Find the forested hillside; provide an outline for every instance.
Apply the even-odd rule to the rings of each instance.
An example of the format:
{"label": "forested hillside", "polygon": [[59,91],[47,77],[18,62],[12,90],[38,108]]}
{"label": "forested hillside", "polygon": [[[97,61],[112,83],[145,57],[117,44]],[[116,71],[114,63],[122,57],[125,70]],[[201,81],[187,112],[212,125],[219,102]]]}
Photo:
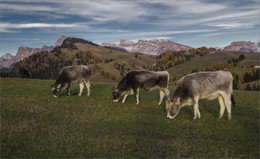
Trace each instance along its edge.
{"label": "forested hillside", "polygon": [[75,38],[66,38],[60,48],[56,46],[51,53],[45,52],[36,53],[29,57],[17,63],[9,76],[39,79],[56,79],[59,71],[65,66],[76,65],[89,65],[95,74],[91,77],[95,81],[119,81],[125,73],[131,70],[147,70],[158,71],[167,70],[171,76],[170,80],[175,81],[187,74],[200,71],[205,71],[228,70],[233,74],[234,80],[234,88],[241,90],[259,90],[259,68],[257,68],[259,64],[259,54],[255,53],[235,52],[229,52],[203,47],[195,49],[191,49],[188,51],[172,51],[170,50],[162,53],[158,56],[135,53],[130,53],[120,50],[102,47],[87,40]]}
{"label": "forested hillside", "polygon": [[56,79],[59,71],[65,66],[76,65],[89,65],[94,73],[94,77],[97,76],[100,78],[100,75],[111,80],[119,80],[124,74],[130,70],[142,69],[143,70],[147,69],[150,70],[154,60],[156,56],[140,54],[134,54],[108,48],[101,47],[91,42],[87,41],[83,39],[71,38],[66,38],[61,47],[55,47],[51,53],[46,52],[42,52],[36,53],[29,57],[15,64],[15,65],[11,73],[12,77],[25,77],[37,79]]}

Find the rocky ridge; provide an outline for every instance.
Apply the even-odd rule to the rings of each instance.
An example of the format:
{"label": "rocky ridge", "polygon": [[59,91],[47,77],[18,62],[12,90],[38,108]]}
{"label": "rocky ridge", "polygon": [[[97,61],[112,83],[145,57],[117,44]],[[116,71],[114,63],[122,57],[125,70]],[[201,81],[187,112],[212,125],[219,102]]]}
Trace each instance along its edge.
{"label": "rocky ridge", "polygon": [[61,46],[63,42],[67,37],[64,35],[63,35],[55,42],[54,46],[45,46],[45,45],[41,48],[34,48],[23,46],[18,48],[18,50],[15,56],[8,53],[5,54],[0,57],[0,70],[4,72],[12,71],[11,70],[13,65],[18,62],[24,59],[25,58],[30,56],[35,53],[40,52],[51,52],[55,47],[60,46]]}
{"label": "rocky ridge", "polygon": [[224,51],[232,51],[247,52],[260,52],[260,40],[256,42],[246,41],[241,41],[233,42],[229,45],[225,47],[224,46]]}
{"label": "rocky ridge", "polygon": [[152,55],[159,55],[159,54],[168,50],[180,51],[183,50],[187,51],[192,48],[188,46],[176,43],[166,39],[162,39],[144,40],[140,40],[137,42],[136,43],[128,40],[121,39],[119,44],[109,43],[105,43],[107,42],[102,43],[101,46],[106,47],[116,48],[120,49],[124,49],[129,52],[135,53],[140,53]]}

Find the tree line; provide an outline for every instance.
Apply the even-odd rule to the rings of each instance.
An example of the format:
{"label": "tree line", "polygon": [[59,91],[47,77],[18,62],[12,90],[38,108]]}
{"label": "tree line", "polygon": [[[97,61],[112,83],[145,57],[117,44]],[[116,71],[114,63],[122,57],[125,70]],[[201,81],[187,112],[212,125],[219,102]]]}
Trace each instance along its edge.
{"label": "tree line", "polygon": [[187,62],[185,61],[190,61],[192,57],[199,56],[204,56],[214,51],[216,51],[216,49],[212,48],[201,47],[201,48],[194,49],[190,49],[188,52],[184,51],[177,51],[169,50],[163,53],[162,53],[157,57],[156,62],[153,67],[152,69],[156,71],[162,71],[175,66]]}
{"label": "tree line", "polygon": [[[92,65],[93,72],[98,72],[103,76],[112,80],[119,81],[128,71],[138,69],[134,64],[124,63],[120,63],[111,58],[107,59],[102,59],[101,57],[97,56],[90,51],[86,50],[84,51],[76,50],[68,54],[63,52],[61,48],[66,48],[75,49],[76,47],[75,43],[80,41],[77,39],[71,39],[64,42],[62,47],[55,47],[51,53],[46,52],[42,52],[36,53],[29,57],[15,64],[11,74],[1,74],[2,77],[7,76],[31,78],[44,79],[56,79],[58,75],[59,70],[66,66],[77,65],[83,64],[84,65]],[[170,50],[160,54],[156,59],[156,63],[151,67],[142,67],[147,70],[149,69],[156,71],[167,70],[167,69],[186,62],[191,60],[192,57],[199,56],[204,56],[216,51],[216,49],[203,47],[195,49],[191,49],[188,51],[170,51]],[[259,70],[252,67],[246,67],[251,69],[245,72],[239,71],[233,73],[234,80],[233,84],[235,89],[244,90],[259,90],[259,83],[254,83],[253,81],[259,80]],[[219,62],[205,67],[201,71],[212,71],[223,70],[229,68],[237,67],[239,62],[240,62],[246,58],[244,54],[240,54],[233,58],[223,62]],[[103,69],[98,67],[97,63],[111,63],[112,65],[119,73],[108,70]],[[180,79],[186,73],[184,73],[171,76],[171,81]],[[187,74],[200,71],[199,70],[192,70],[192,72],[187,72]],[[89,43],[87,40],[85,43]],[[137,60],[137,54],[136,57]]]}
{"label": "tree line", "polygon": [[16,63],[11,73],[12,77],[22,77],[24,71],[20,71],[22,70],[26,70],[30,76],[30,78],[41,79],[56,79],[58,75],[58,73],[62,68],[66,66],[70,66],[74,64],[79,65],[83,64],[84,65],[91,65],[89,64],[97,65],[95,64],[103,61],[103,60],[89,51],[80,51],[74,54],[70,54],[66,55],[56,49],[50,53],[46,52],[42,52],[36,53],[29,57],[24,59],[20,62]]}

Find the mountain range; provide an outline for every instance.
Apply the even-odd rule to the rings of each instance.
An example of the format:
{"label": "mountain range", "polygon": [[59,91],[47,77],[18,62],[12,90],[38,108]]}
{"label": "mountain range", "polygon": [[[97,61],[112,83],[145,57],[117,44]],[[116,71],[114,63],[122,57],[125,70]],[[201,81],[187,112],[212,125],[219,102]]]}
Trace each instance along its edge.
{"label": "mountain range", "polygon": [[[119,44],[103,42],[101,45],[101,47],[109,48],[133,53],[141,53],[149,55],[159,55],[167,50],[180,51],[182,50],[187,51],[193,48],[192,47],[176,43],[169,40],[163,39],[144,40],[140,40],[137,42],[133,42],[128,40],[122,39],[121,39]],[[54,44],[53,46],[44,46],[41,48],[32,48],[24,46],[20,47],[19,48],[16,55],[11,55],[13,54],[7,53],[5,54],[0,57],[0,71],[3,72],[10,72],[14,64],[35,53],[40,52],[51,52],[55,47],[60,46],[62,45],[64,41],[67,37],[63,34]],[[231,44],[227,46],[220,50],[227,51],[252,52],[260,52],[260,40],[256,42],[247,41],[243,41],[233,42]]]}
{"label": "mountain range", "polygon": [[229,45],[225,47],[224,46],[224,51],[232,51],[247,52],[260,52],[260,40],[256,42],[246,41],[241,41],[233,42]]}
{"label": "mountain range", "polygon": [[169,40],[163,39],[144,40],[140,40],[137,42],[136,43],[128,40],[121,39],[119,44],[109,43],[107,43],[105,42],[101,44],[102,47],[115,48],[122,50],[123,50],[134,53],[141,53],[151,55],[158,55],[168,50],[179,51],[183,50],[187,51],[192,48],[192,47],[176,43]]}
{"label": "mountain range", "polygon": [[[177,51],[169,50],[164,52],[159,55],[150,55],[138,53],[132,53],[116,49],[109,48],[98,45],[86,40],[77,38],[66,38],[61,45],[56,47],[50,52],[41,52],[35,53],[28,57],[18,62],[13,66],[12,71],[7,73],[1,72],[2,77],[30,78],[35,79],[57,79],[58,74],[61,69],[66,66],[79,65],[88,65],[91,69],[93,73],[91,77],[91,81],[102,82],[111,82],[120,81],[125,74],[131,70],[148,70],[159,71],[166,70],[169,72],[171,81],[176,81],[184,75],[199,71],[207,71],[226,70],[231,72],[234,76],[234,88],[237,89],[258,88],[259,82],[259,69],[256,68],[259,66],[259,56],[260,54],[251,52],[241,52],[217,50],[214,48],[209,48],[203,47],[191,49],[188,51]],[[13,57],[10,55],[5,57],[10,59]]]}
{"label": "mountain range", "polygon": [[35,53],[40,52],[51,52],[55,47],[60,46],[61,46],[63,42],[67,37],[64,35],[63,35],[53,44],[55,45],[47,46],[43,46],[40,48],[34,48],[23,46],[18,48],[16,55],[11,55],[13,54],[7,53],[5,54],[0,57],[0,67],[2,72],[6,72],[11,71],[13,65],[18,62],[22,60],[27,57],[28,57]]}

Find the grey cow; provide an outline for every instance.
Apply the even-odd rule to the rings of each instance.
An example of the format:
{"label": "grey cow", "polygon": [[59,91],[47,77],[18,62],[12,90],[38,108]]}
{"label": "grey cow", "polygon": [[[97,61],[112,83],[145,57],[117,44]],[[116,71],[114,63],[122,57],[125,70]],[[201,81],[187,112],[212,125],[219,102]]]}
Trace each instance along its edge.
{"label": "grey cow", "polygon": [[84,88],[84,82],[86,86],[88,91],[88,97],[90,94],[90,86],[89,79],[92,73],[88,66],[80,65],[78,66],[68,66],[63,68],[59,73],[58,79],[56,81],[52,86],[52,90],[55,98],[56,97],[57,97],[62,89],[65,88],[67,89],[67,96],[70,96],[70,88],[71,84],[79,84],[80,90],[78,96],[81,96],[83,88]]}
{"label": "grey cow", "polygon": [[153,89],[158,88],[160,91],[160,99],[158,105],[160,105],[161,104],[165,94],[168,99],[169,97],[168,83],[169,81],[169,73],[166,71],[160,71],[156,72],[148,71],[142,71],[138,70],[136,71],[129,71],[123,78],[119,83],[117,86],[112,89],[113,96],[113,100],[114,102],[118,102],[121,97],[124,96],[122,103],[124,103],[126,99],[127,96],[130,95],[134,94],[136,98],[136,104],[139,104],[139,90],[142,89],[147,91]]}
{"label": "grey cow", "polygon": [[199,99],[206,99],[213,100],[217,97],[220,105],[220,109],[219,118],[222,118],[225,108],[227,109],[228,119],[231,120],[231,102],[234,106],[235,104],[233,97],[233,78],[231,72],[221,71],[214,72],[202,72],[190,74],[183,77],[178,81],[174,92],[171,99],[166,101],[167,118],[171,119],[175,117],[183,106],[189,105],[193,105],[194,116],[193,119],[196,119],[201,117],[198,103]]}

